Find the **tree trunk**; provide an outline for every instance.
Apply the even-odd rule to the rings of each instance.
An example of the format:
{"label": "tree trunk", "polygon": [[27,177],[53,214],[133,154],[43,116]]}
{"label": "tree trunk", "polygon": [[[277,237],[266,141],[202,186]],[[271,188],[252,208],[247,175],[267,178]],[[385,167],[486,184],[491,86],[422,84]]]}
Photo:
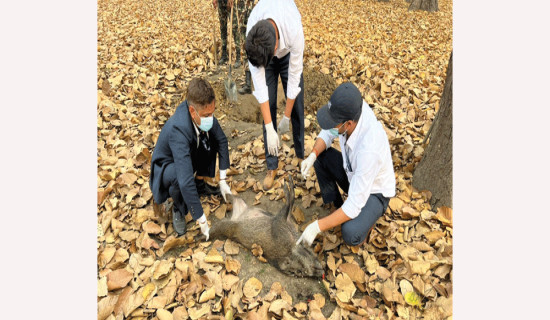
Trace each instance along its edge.
{"label": "tree trunk", "polygon": [[432,194],[430,202],[433,209],[442,206],[446,206],[452,208],[452,95],[452,54],[451,52],[446,76],[445,85],[440,102],[440,107],[435,117],[431,127],[427,135],[430,140],[422,158],[415,169],[412,182],[414,187],[419,190],[429,190]]}
{"label": "tree trunk", "polygon": [[438,11],[439,10],[438,5],[438,0],[412,0],[408,10],[410,11],[417,10],[422,10],[432,12]]}

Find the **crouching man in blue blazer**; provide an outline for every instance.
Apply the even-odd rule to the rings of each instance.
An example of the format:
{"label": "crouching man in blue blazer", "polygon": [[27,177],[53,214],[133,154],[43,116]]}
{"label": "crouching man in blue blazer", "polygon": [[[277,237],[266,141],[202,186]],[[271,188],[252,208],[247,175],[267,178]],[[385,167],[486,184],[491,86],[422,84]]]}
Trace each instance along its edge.
{"label": "crouching man in blue blazer", "polygon": [[[174,203],[172,214],[174,228],[179,237],[184,234],[186,225],[184,217],[188,211],[194,220],[198,221],[202,233],[209,239],[209,227],[200,202],[200,195],[220,194],[224,197],[232,192],[226,182],[226,170],[230,167],[227,138],[213,114],[215,109],[215,94],[211,85],[205,80],[201,78],[195,78],[189,84],[187,91],[187,99],[177,107],[176,111],[164,125],[155,146],[151,162],[150,185],[155,202],[161,204],[171,197]],[[219,187],[212,187],[204,181],[204,177],[214,177],[216,169],[216,155],[219,155],[220,180]]]}

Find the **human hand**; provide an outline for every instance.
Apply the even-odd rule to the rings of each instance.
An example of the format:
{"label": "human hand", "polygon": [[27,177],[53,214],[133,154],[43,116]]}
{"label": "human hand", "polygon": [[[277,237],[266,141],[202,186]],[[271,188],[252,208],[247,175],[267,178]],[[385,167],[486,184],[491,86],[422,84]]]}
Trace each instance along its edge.
{"label": "human hand", "polygon": [[315,153],[315,152],[312,151],[308,157],[304,160],[302,161],[301,166],[301,173],[304,180],[308,175],[309,170],[310,170],[314,163],[317,157]]}
{"label": "human hand", "polygon": [[278,128],[278,133],[281,134],[282,134],[289,131],[289,122],[290,118],[286,117],[286,115],[283,115],[283,117],[279,123]]}
{"label": "human hand", "polygon": [[296,245],[298,245],[303,242],[304,242],[309,246],[311,246],[317,234],[321,232],[319,225],[318,220],[315,220],[315,221],[308,225],[296,243]]}
{"label": "human hand", "polygon": [[231,191],[230,187],[228,185],[225,180],[221,180],[219,184],[221,193],[225,201],[226,201],[226,195],[228,194],[232,194]]}
{"label": "human hand", "polygon": [[208,224],[208,222],[204,214],[196,221],[199,223],[200,229],[202,234],[206,236],[206,241],[208,241],[209,237],[209,232],[210,228]]}
{"label": "human hand", "polygon": [[270,123],[266,125],[265,126],[266,132],[266,136],[268,153],[273,156],[278,156],[279,140],[277,133],[274,128],[273,126],[273,122]]}

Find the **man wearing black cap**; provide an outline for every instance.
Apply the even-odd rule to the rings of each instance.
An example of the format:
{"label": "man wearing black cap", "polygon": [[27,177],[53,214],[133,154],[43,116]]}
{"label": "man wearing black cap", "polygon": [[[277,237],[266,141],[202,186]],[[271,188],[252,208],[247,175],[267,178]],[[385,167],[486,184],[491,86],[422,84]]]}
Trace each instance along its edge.
{"label": "man wearing black cap", "polygon": [[[362,98],[356,86],[349,82],[341,84],[333,93],[328,103],[317,112],[317,119],[322,129],[308,158],[301,163],[301,176],[306,177],[310,168],[314,166],[325,205],[331,203],[335,210],[331,214],[308,225],[296,243],[304,242],[311,245],[318,233],[340,225],[343,239],[348,245],[356,246],[364,242],[370,229],[386,209],[390,198],[395,195],[395,179],[389,143],[386,133],[369,106]],[[330,147],[335,137],[339,137],[341,152]],[[348,194],[347,201],[343,201],[338,186]]]}

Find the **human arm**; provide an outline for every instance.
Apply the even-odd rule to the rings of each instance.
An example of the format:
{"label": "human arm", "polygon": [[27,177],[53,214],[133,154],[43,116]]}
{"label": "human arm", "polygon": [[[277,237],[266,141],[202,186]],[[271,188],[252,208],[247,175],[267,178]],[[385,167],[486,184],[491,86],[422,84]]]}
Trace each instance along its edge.
{"label": "human arm", "polygon": [[351,179],[348,191],[348,196],[341,208],[348,217],[352,219],[358,216],[361,210],[365,205],[371,193],[373,183],[382,166],[382,161],[379,155],[375,152],[358,150],[357,159],[362,159],[356,162],[353,176]]}
{"label": "human arm", "polygon": [[303,71],[303,59],[304,45],[305,45],[302,25],[300,21],[296,26],[296,31],[293,38],[289,39],[290,53],[288,72],[287,93],[287,99],[284,113],[289,119],[291,114],[294,104],[296,98],[301,91],[300,82]]}
{"label": "human arm", "polygon": [[320,153],[322,153],[325,149],[326,151],[326,145],[325,141],[321,138],[317,138],[310,154],[301,164],[301,173],[303,178],[305,179],[308,175],[309,170],[310,170]]}
{"label": "human arm", "polygon": [[308,246],[312,244],[315,238],[320,232],[328,230],[334,227],[342,224],[350,220],[351,220],[343,211],[340,207],[330,215],[315,221],[308,225],[296,243],[297,245],[304,241]]}
{"label": "human arm", "polygon": [[332,135],[329,130],[322,130],[317,138],[310,154],[301,164],[301,173],[304,180],[308,175],[308,173],[311,168],[319,155],[327,149],[327,146],[331,145],[336,136]]}

